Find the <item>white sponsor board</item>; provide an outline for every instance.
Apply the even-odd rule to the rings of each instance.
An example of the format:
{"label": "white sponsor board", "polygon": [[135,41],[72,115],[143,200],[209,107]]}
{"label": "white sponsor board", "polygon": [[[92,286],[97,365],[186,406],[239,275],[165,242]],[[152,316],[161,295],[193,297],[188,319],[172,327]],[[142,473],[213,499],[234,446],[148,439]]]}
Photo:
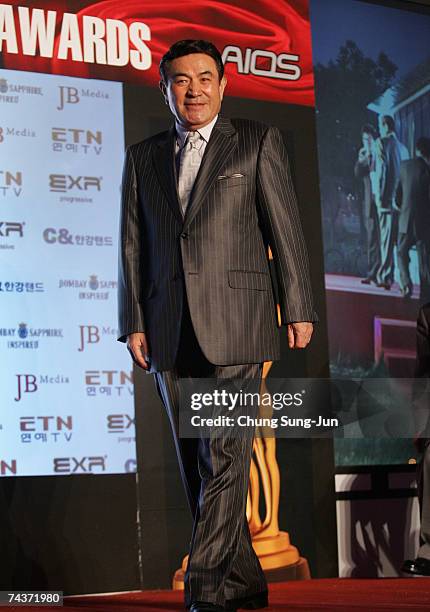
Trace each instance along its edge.
{"label": "white sponsor board", "polygon": [[117,246],[120,186],[124,146],[122,88],[120,83],[0,69],[0,389],[0,476],[102,473],[120,473],[135,470],[135,440],[133,390],[130,359],[124,345],[117,343]]}

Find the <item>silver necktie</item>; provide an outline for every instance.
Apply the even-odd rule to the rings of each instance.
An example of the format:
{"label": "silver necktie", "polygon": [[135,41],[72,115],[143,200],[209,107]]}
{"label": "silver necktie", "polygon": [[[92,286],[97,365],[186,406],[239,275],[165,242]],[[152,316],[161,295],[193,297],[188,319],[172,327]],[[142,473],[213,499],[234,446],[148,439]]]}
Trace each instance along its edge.
{"label": "silver necktie", "polygon": [[181,205],[183,215],[185,215],[189,200],[190,195],[200,166],[201,160],[200,150],[202,143],[202,139],[198,131],[191,131],[188,135],[181,154],[179,169],[178,184],[178,193]]}

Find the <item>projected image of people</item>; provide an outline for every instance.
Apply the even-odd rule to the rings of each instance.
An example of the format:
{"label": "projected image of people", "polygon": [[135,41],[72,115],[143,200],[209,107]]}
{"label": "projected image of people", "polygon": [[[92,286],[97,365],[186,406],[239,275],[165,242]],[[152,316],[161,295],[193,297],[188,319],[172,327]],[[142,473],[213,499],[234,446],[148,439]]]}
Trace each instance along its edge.
{"label": "projected image of people", "polygon": [[[311,4],[318,146],[328,332],[331,374],[336,378],[378,378],[392,380],[413,377],[416,356],[415,323],[421,305],[430,300],[430,48],[430,10],[416,10],[353,0],[313,0]],[[394,463],[407,461],[413,454],[412,444],[408,440],[397,441],[395,435],[382,425],[379,439],[370,441],[365,450],[346,453],[354,461]],[[337,460],[345,462],[345,452],[337,454]]]}

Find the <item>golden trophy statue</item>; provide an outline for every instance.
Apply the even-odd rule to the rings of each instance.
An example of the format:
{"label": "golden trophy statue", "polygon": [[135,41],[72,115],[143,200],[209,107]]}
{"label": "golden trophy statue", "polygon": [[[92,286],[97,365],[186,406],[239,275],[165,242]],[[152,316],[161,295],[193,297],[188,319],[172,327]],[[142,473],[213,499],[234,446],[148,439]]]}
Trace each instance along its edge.
{"label": "golden trophy statue", "polygon": [[[268,582],[276,582],[286,580],[310,578],[309,568],[306,559],[300,557],[298,549],[291,544],[288,532],[280,531],[278,518],[280,491],[280,474],[276,456],[276,438],[273,434],[273,430],[265,431],[265,426],[257,429],[257,434],[254,440],[254,452],[251,460],[250,477],[247,504],[247,517],[254,549],[265,572]],[[261,395],[267,393],[266,378],[273,362],[266,362],[263,367],[262,380],[260,390]],[[271,418],[273,411],[272,406],[260,406],[260,416],[264,418]],[[265,514],[263,521],[260,514],[260,482],[264,496]]]}

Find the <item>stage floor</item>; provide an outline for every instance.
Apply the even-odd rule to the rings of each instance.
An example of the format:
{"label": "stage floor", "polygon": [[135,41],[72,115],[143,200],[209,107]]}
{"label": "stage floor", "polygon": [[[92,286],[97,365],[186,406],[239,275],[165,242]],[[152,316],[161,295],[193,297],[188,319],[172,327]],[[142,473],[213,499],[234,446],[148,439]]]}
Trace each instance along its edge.
{"label": "stage floor", "polygon": [[[380,612],[430,610],[430,578],[415,578],[355,579],[317,579],[270,584],[270,605],[266,612],[297,611],[316,611],[347,612],[362,610]],[[106,595],[76,596],[65,598],[65,606],[72,612],[171,612],[183,610],[182,593],[178,591],[146,591]],[[10,610],[40,610],[41,608],[19,608],[14,606]],[[42,608],[43,610],[58,610],[58,608]]]}

